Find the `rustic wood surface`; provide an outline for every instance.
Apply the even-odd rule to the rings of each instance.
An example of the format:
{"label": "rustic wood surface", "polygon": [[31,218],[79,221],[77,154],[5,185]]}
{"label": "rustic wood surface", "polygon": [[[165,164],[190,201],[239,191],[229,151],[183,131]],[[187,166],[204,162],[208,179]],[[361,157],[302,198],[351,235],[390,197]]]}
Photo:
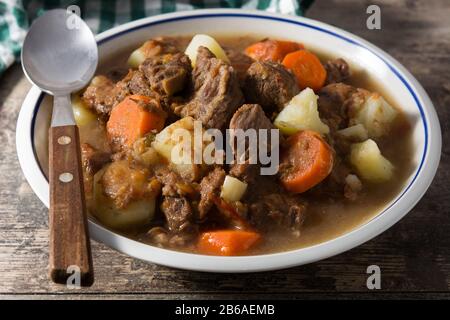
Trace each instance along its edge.
{"label": "rustic wood surface", "polygon": [[[50,282],[47,274],[48,253],[48,211],[33,193],[20,170],[15,149],[15,128],[19,108],[30,86],[18,65],[7,71],[0,79],[0,298],[152,298],[166,299],[181,298],[318,298],[387,298],[398,297],[421,298],[450,298],[450,289],[450,114],[450,2],[446,0],[423,1],[403,0],[367,1],[352,0],[330,1],[317,0],[306,16],[335,25],[361,36],[384,49],[406,66],[424,86],[437,108],[443,132],[443,146],[441,162],[436,178],[425,196],[408,215],[388,231],[359,247],[338,256],[313,264],[274,272],[238,275],[210,274],[177,270],[146,263],[119,253],[93,241],[92,248],[96,281],[90,289],[70,290]],[[365,23],[367,6],[375,1],[382,9],[382,30],[368,30]],[[366,289],[366,267],[373,264],[380,265],[382,273],[382,289],[375,292]]]}

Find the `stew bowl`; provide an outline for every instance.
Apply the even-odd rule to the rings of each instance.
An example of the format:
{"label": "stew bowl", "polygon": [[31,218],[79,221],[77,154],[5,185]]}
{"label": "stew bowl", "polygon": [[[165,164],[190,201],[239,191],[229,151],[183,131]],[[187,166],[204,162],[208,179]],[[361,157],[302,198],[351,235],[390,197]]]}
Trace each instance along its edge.
{"label": "stew bowl", "polygon": [[[332,48],[333,54],[344,58],[354,67],[364,68],[393,100],[398,101],[412,124],[413,156],[414,169],[397,195],[372,218],[348,232],[331,240],[308,247],[279,253],[251,256],[225,257],[209,256],[173,251],[156,247],[132,240],[106,228],[90,218],[89,222],[90,234],[92,238],[133,257],[157,264],[184,269],[211,272],[250,272],[271,270],[296,266],[327,258],[355,247],[371,239],[386,230],[407,214],[425,193],[435,174],[439,163],[441,148],[441,133],[438,119],[431,100],[416,79],[397,61],[379,48],[352,34],[332,26],[306,18],[251,11],[217,9],[219,10],[202,10],[169,14],[134,21],[99,34],[96,38],[98,42],[100,62],[110,58],[118,50],[137,46],[153,36],[190,35],[197,33],[220,34],[255,34],[298,41],[315,50],[326,52]],[[49,190],[46,175],[48,164],[48,144],[47,135],[51,112],[51,98],[33,86],[24,101],[18,120],[16,135],[17,150],[20,163],[25,176],[34,191],[42,202],[47,206],[49,202]]]}

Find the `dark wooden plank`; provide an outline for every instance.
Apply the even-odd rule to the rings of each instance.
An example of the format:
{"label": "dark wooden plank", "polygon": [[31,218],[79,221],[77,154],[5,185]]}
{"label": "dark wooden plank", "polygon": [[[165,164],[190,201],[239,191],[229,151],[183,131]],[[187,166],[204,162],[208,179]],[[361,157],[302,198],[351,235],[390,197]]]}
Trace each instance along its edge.
{"label": "dark wooden plank", "polygon": [[[119,298],[175,298],[240,297],[335,297],[338,292],[342,298],[375,296],[392,298],[407,297],[446,297],[450,287],[450,190],[450,109],[450,58],[450,2],[444,0],[422,1],[377,1],[382,11],[382,30],[367,30],[365,23],[365,9],[371,2],[353,0],[331,1],[316,1],[308,13],[309,17],[333,24],[363,37],[379,46],[399,60],[418,78],[432,98],[438,112],[443,132],[443,149],[441,162],[437,176],[426,195],[409,214],[390,230],[361,246],[338,256],[310,265],[267,273],[236,275],[210,274],[175,270],[150,264],[130,258],[94,242],[92,247],[96,279],[94,286],[75,292],[50,283],[47,275],[48,247],[47,211],[30,189],[20,170],[15,151],[15,125],[19,108],[29,86],[18,65],[3,74],[0,90],[0,188],[0,293],[6,297],[35,294],[39,297],[71,297],[76,294],[85,293],[87,298],[105,298],[117,293]],[[382,290],[374,294],[366,288],[366,267],[372,264],[380,265],[382,274]]]}

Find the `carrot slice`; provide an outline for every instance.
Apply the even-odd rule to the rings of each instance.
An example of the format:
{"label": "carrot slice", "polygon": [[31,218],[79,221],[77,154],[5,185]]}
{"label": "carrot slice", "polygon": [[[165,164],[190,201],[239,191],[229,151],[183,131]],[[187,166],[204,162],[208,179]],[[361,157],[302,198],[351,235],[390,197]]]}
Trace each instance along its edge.
{"label": "carrot slice", "polygon": [[302,44],[294,42],[288,41],[270,40],[268,39],[251,45],[245,49],[245,53],[252,58],[259,61],[270,61],[281,62],[286,54],[298,50],[305,48]]}
{"label": "carrot slice", "polygon": [[280,170],[280,180],[284,187],[289,191],[296,193],[304,192],[311,188],[319,183],[329,175],[333,167],[334,159],[334,153],[332,149],[322,137],[317,132],[306,130],[308,131],[301,131],[289,137],[286,141],[287,148],[283,150],[281,155]]}
{"label": "carrot slice", "polygon": [[285,67],[293,72],[297,79],[298,84],[301,90],[308,87],[316,91],[320,89],[324,85],[326,78],[327,74],[325,69],[320,61],[317,56],[310,52],[306,50],[297,50],[299,51],[292,52],[286,55],[283,60],[282,63]]}
{"label": "carrot slice", "polygon": [[197,244],[197,248],[200,253],[212,255],[230,256],[235,255],[241,255],[254,246],[261,240],[260,234],[252,231],[234,230],[220,230],[218,231],[205,232],[201,234]]}
{"label": "carrot slice", "polygon": [[112,109],[110,117],[107,123],[107,133],[110,140],[125,146],[131,146],[136,140],[152,130],[159,131],[163,129],[166,116],[165,113],[156,101],[149,97],[140,95],[130,95]]}

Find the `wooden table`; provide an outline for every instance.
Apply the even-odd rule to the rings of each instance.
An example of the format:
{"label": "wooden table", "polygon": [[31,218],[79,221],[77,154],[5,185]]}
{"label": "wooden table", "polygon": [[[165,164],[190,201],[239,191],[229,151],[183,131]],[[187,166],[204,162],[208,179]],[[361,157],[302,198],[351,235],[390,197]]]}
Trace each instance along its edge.
{"label": "wooden table", "polygon": [[[151,264],[130,258],[93,241],[93,252],[96,275],[96,283],[90,289],[72,290],[50,283],[47,274],[48,247],[47,238],[47,210],[33,193],[20,170],[15,149],[15,128],[19,108],[30,86],[17,64],[7,71],[0,80],[0,297],[57,298],[156,298],[160,299],[183,298],[318,298],[437,297],[450,298],[450,144],[450,2],[445,0],[423,1],[403,0],[377,1],[381,8],[382,30],[370,30],[366,28],[366,8],[370,2],[356,0],[334,1],[317,1],[308,12],[309,17],[332,24],[359,35],[384,49],[406,66],[421,82],[431,97],[438,111],[443,133],[443,146],[441,162],[437,175],[427,194],[408,215],[388,231],[359,247],[338,256],[313,264],[274,272],[238,275],[209,274],[176,270]],[[380,265],[382,290],[371,291],[366,288],[366,268],[373,264]]]}

